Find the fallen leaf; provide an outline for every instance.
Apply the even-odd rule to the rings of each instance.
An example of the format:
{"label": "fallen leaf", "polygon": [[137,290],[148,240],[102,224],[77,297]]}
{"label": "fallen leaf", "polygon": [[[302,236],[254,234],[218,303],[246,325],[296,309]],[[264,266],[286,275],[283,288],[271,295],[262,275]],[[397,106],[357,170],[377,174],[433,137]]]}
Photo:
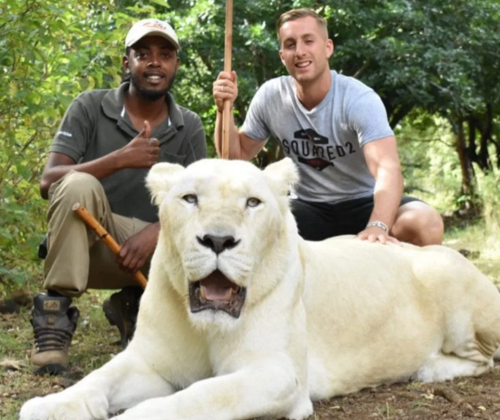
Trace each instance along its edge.
{"label": "fallen leaf", "polygon": [[18,371],[22,369],[25,365],[25,364],[20,361],[15,360],[11,359],[4,359],[4,360],[0,362],[0,367],[6,370],[13,370]]}

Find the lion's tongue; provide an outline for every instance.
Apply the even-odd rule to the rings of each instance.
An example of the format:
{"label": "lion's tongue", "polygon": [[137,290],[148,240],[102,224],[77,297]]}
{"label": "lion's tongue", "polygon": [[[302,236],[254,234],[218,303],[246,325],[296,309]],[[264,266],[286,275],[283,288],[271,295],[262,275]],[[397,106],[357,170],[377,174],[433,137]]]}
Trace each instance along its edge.
{"label": "lion's tongue", "polygon": [[232,296],[234,289],[237,289],[237,286],[226,278],[221,272],[217,270],[206,278],[200,281],[201,291],[202,296],[207,300],[214,301],[223,301],[230,300]]}

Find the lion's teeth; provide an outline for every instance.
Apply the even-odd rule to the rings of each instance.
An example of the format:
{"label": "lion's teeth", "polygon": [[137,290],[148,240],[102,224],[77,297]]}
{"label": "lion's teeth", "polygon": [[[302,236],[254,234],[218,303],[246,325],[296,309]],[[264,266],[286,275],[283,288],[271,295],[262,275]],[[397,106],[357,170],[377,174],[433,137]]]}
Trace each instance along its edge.
{"label": "lion's teeth", "polygon": [[204,300],[208,300],[206,298],[206,294],[205,287],[203,286],[201,286],[200,289],[201,298]]}

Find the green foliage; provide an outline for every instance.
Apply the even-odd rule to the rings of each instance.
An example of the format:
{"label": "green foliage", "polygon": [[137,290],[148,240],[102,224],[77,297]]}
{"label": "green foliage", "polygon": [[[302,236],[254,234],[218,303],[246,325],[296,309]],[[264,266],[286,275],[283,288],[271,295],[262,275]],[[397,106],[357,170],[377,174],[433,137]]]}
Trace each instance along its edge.
{"label": "green foliage", "polygon": [[405,194],[417,196],[442,211],[453,209],[457,208],[457,192],[460,188],[461,175],[458,157],[454,151],[453,138],[449,124],[446,120],[424,113],[414,112],[396,128],[396,135],[398,139],[399,153],[405,181]]}
{"label": "green foliage", "polygon": [[[459,157],[455,152],[454,137],[449,123],[446,119],[420,112],[413,112],[408,118],[397,127],[396,134],[398,138],[400,157],[406,182],[405,193],[421,198],[444,213],[460,209],[462,203],[470,198],[459,193],[462,179]],[[477,186],[477,198],[482,209],[481,215],[484,219],[484,228],[493,235],[500,230],[500,170],[496,169],[498,163],[494,161],[491,170],[486,173],[481,172],[478,166],[474,164]]]}
{"label": "green foliage", "polygon": [[36,269],[28,270],[36,259],[36,246],[43,236],[45,206],[38,194],[38,184],[49,145],[65,109],[76,95],[84,90],[119,83],[119,68],[112,62],[118,58],[116,47],[123,38],[114,34],[115,23],[110,20],[110,9],[91,1],[73,3],[38,1],[22,2],[7,0],[1,4],[2,14],[0,20],[0,61],[4,81],[0,85],[0,129],[3,134],[3,147],[0,151],[0,212],[3,216],[0,231],[1,267],[0,280],[4,282],[24,282],[37,273]]}
{"label": "green foliage", "polygon": [[484,204],[483,210],[484,218],[487,230],[489,231],[491,236],[500,237],[500,171],[494,169],[492,172],[486,175],[482,175],[478,177],[479,188]]}
{"label": "green foliage", "polygon": [[329,23],[338,47],[335,62],[346,74],[356,74],[381,94],[394,124],[415,107],[445,114],[462,112],[484,107],[485,99],[495,96],[495,92],[486,92],[485,86],[494,87],[498,93],[499,77],[493,70],[499,62],[496,45],[500,43],[500,35],[498,31],[500,7],[498,3],[487,0],[467,1],[463,0],[453,1],[422,0],[409,2],[402,0],[388,1],[371,1],[368,6],[364,1],[335,2],[339,7],[327,7],[330,17]]}

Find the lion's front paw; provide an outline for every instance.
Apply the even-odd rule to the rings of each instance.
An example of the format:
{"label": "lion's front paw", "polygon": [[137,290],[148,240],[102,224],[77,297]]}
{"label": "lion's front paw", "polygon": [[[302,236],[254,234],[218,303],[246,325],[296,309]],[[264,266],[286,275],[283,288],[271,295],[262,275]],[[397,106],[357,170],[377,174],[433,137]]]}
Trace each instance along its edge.
{"label": "lion's front paw", "polygon": [[95,390],[80,390],[71,388],[60,393],[49,395],[45,397],[36,397],[26,402],[22,407],[20,413],[20,420],[67,420],[71,419],[86,420],[104,420],[108,418],[108,402],[106,396]]}
{"label": "lion's front paw", "polygon": [[118,416],[112,418],[111,420],[145,420],[143,419],[152,420],[174,419],[178,417],[172,415],[169,411],[168,407],[165,403],[165,398],[160,397],[147,400],[139,404],[134,407],[127,410],[122,414]]}

